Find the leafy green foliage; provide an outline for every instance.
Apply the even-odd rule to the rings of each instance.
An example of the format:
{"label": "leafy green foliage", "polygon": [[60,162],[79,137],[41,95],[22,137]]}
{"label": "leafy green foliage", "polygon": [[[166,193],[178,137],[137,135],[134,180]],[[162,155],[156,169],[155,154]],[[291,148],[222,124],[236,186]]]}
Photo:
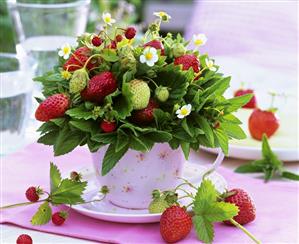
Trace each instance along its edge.
{"label": "leafy green foliage", "polygon": [[212,243],[214,236],[214,231],[213,222],[221,222],[227,220],[229,220],[238,214],[238,207],[233,204],[228,203],[224,202],[217,202],[218,194],[214,186],[210,180],[204,179],[201,184],[197,191],[193,204],[193,208],[194,214],[193,221],[198,238],[202,241],[206,243]]}
{"label": "leafy green foliage", "polygon": [[52,210],[50,206],[48,201],[45,201],[45,202],[41,204],[37,211],[34,215],[31,220],[31,224],[34,225],[42,225],[48,223],[50,221],[52,214]]}
{"label": "leafy green foliage", "polygon": [[262,141],[262,159],[252,161],[247,164],[242,165],[235,169],[235,172],[240,173],[263,173],[265,182],[267,182],[275,176],[276,176],[288,179],[293,180],[299,181],[299,175],[285,170],[283,166],[283,162],[282,161],[278,159],[277,155],[273,153],[272,149],[271,149],[266,135],[264,133]]}
{"label": "leafy green foliage", "polygon": [[58,168],[55,164],[51,162],[50,165],[50,181],[51,191],[55,191],[58,187],[62,179],[61,176],[61,174]]}

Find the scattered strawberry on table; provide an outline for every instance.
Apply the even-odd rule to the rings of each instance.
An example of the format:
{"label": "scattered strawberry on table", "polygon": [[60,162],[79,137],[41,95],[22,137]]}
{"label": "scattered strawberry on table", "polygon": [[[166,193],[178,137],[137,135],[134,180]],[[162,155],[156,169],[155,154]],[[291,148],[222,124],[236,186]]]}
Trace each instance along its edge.
{"label": "scattered strawberry on table", "polygon": [[[210,180],[204,179],[198,188],[196,187],[186,180],[173,190],[161,192],[158,190],[153,190],[153,199],[148,208],[150,213],[162,212],[160,220],[160,232],[163,239],[170,244],[184,239],[190,232],[193,226],[194,226],[198,239],[205,243],[212,243],[214,238],[214,222],[223,222],[226,224],[233,225],[241,230],[256,243],[261,243],[252,234],[241,225],[248,224],[256,219],[254,218],[256,217],[254,204],[247,192],[241,189],[233,189],[220,195],[213,184]],[[187,197],[190,199],[191,203],[186,206],[180,206],[179,199]],[[185,185],[187,185],[197,192],[195,195],[190,191],[180,188]],[[182,192],[182,194],[178,195],[177,191]]]}
{"label": "scattered strawberry on table", "polygon": [[244,105],[243,104],[243,108],[246,108],[253,109],[257,107],[257,101],[256,97],[254,93],[254,90],[250,89],[241,89],[243,88],[240,89],[236,91],[235,90],[234,97],[236,97],[241,96],[247,94],[253,94],[253,95],[249,102]]}
{"label": "scattered strawberry on table", "polygon": [[16,244],[32,244],[33,242],[32,238],[27,234],[23,234],[19,236],[16,241]]}
{"label": "scattered strawberry on table", "polygon": [[260,173],[264,174],[264,179],[266,183],[274,177],[284,178],[287,179],[299,181],[299,175],[288,171],[285,169],[283,163],[272,150],[269,144],[266,134],[264,134],[262,138],[262,157],[261,159],[252,161],[246,164],[244,164],[235,169],[235,172],[240,173]]}
{"label": "scattered strawberry on table", "polygon": [[54,213],[51,218],[52,219],[52,223],[57,226],[63,225],[65,221],[68,217],[68,212],[64,211],[60,211],[55,213]]}
{"label": "scattered strawberry on table", "polygon": [[[229,196],[226,196],[223,201],[234,204],[239,208],[239,212],[238,213],[233,219],[240,224],[244,225],[251,222],[255,220],[256,214],[256,210],[254,205],[253,202],[248,194],[248,193],[241,189],[232,189],[225,194]],[[224,221],[224,223],[230,225],[234,225],[229,221]]]}

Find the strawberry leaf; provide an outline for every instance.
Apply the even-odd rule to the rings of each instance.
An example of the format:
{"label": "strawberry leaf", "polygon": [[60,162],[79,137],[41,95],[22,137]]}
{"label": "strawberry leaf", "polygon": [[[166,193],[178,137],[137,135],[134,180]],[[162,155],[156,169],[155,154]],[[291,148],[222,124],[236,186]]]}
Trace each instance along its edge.
{"label": "strawberry leaf", "polygon": [[117,152],[116,152],[114,144],[110,144],[110,145],[107,150],[104,157],[102,167],[102,174],[103,176],[110,172],[110,171],[118,162],[127,151],[128,150],[128,146],[123,147],[122,149]]}
{"label": "strawberry leaf", "polygon": [[285,171],[282,172],[282,177],[285,178],[293,180],[299,181],[299,175],[291,172]]}
{"label": "strawberry leaf", "polygon": [[199,202],[206,200],[204,201],[211,202],[215,202],[217,199],[218,194],[213,184],[210,180],[203,180],[196,194],[195,199],[194,206],[198,206],[196,205],[201,203]]}
{"label": "strawberry leaf", "polygon": [[85,189],[87,185],[87,181],[80,182],[82,181],[75,181],[68,179],[63,179],[60,184],[55,191],[51,192],[51,200],[53,204],[69,204],[71,205],[75,204],[82,203],[85,201],[82,199],[82,194]]}
{"label": "strawberry leaf", "polygon": [[41,204],[37,211],[34,215],[31,220],[32,225],[42,225],[48,223],[50,221],[52,214],[52,210],[50,206],[49,207],[49,202],[45,201],[45,202]]}
{"label": "strawberry leaf", "polygon": [[50,165],[50,180],[51,192],[55,191],[58,187],[62,179],[61,176],[61,174],[58,168],[55,164],[51,162]]}
{"label": "strawberry leaf", "polygon": [[198,239],[199,239],[205,243],[210,243],[213,241],[214,237],[214,231],[212,222],[208,220],[204,217],[199,215],[195,215],[193,218],[193,223],[195,227],[196,232]]}

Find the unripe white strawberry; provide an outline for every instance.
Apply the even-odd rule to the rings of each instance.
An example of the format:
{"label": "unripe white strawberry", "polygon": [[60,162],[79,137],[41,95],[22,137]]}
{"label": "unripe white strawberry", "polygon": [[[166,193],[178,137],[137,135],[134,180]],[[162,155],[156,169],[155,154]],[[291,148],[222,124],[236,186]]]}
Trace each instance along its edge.
{"label": "unripe white strawberry", "polygon": [[132,97],[133,109],[136,110],[140,110],[146,108],[149,102],[150,96],[150,89],[148,85],[145,81],[136,79],[130,81],[129,86],[130,91],[133,95]]}
{"label": "unripe white strawberry", "polygon": [[164,102],[167,101],[168,97],[169,99],[169,92],[167,87],[160,86],[156,88],[155,93],[155,94],[157,98],[160,102]]}
{"label": "unripe white strawberry", "polygon": [[85,68],[84,68],[74,71],[74,72],[71,79],[69,83],[69,89],[70,93],[76,93],[82,91],[86,86],[89,79],[88,73]]}

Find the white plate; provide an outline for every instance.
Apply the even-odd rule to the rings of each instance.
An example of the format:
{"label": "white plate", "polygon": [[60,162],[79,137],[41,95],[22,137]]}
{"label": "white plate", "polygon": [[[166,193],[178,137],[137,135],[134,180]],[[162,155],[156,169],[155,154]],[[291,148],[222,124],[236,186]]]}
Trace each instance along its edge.
{"label": "white plate", "polygon": [[[84,215],[97,219],[114,222],[127,223],[150,223],[159,222],[161,214],[150,214],[147,209],[137,210],[139,209],[127,209],[118,207],[114,205],[109,202],[104,200],[104,201],[72,206],[74,210]],[[87,201],[93,200],[95,199],[99,199],[101,196],[97,193],[99,188],[96,185],[94,171],[88,168],[83,168],[85,169],[78,171],[82,173],[84,180],[88,180],[88,185],[83,197]],[[198,187],[200,183],[201,176],[208,170],[204,167],[196,164],[186,162],[183,174],[183,178],[188,180]],[[227,183],[225,179],[218,173],[215,172],[207,177],[212,180],[215,186],[220,193],[224,192],[227,188]],[[180,203],[184,204],[189,203],[186,201]]]}
{"label": "white plate", "polygon": [[[275,70],[266,69],[240,59],[223,57],[218,57],[215,62],[220,65],[222,73],[232,76],[231,87],[226,93],[226,97],[232,97],[234,92],[241,86],[241,82],[244,82],[246,88],[254,89],[257,98],[258,106],[264,109],[269,108],[271,98],[267,93],[271,90],[281,93],[287,94],[287,99],[283,97],[276,97],[275,104],[278,108],[277,114],[280,120],[280,126],[276,133],[269,139],[269,143],[272,149],[282,161],[299,161],[298,122],[298,110],[296,82],[297,78],[296,73],[282,73]],[[261,159],[261,142],[256,140],[252,139],[248,130],[248,119],[252,111],[251,109],[240,109],[235,115],[243,122],[242,127],[247,135],[246,140],[234,140],[230,141],[229,150],[229,157],[252,160]],[[202,149],[217,154],[217,150],[206,148]]]}

